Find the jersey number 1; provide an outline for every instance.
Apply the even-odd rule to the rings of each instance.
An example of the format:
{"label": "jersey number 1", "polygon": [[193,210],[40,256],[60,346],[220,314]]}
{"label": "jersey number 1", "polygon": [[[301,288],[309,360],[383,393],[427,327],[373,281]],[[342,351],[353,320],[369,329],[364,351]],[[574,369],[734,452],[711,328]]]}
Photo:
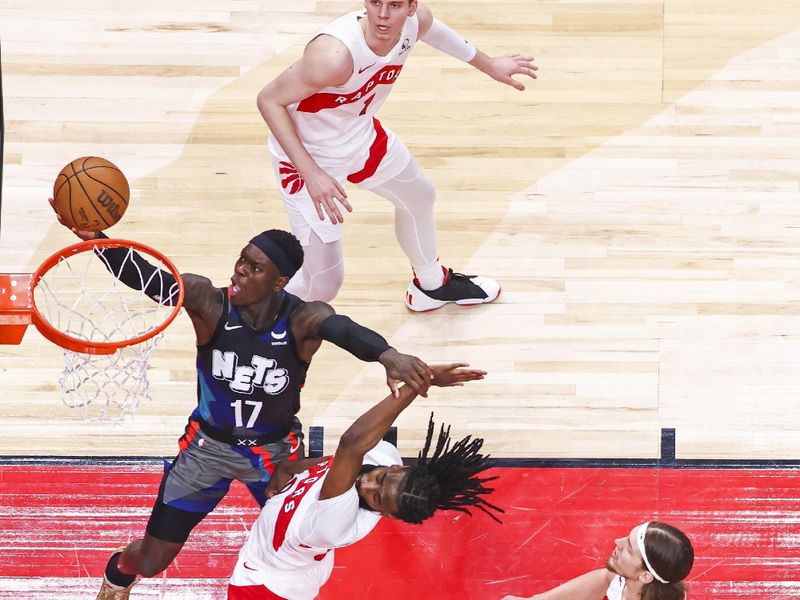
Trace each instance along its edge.
{"label": "jersey number 1", "polygon": [[367,111],[369,106],[374,99],[375,95],[373,94],[368,97],[368,98],[364,100],[364,106],[362,110],[359,114],[359,116],[361,116],[365,115]]}

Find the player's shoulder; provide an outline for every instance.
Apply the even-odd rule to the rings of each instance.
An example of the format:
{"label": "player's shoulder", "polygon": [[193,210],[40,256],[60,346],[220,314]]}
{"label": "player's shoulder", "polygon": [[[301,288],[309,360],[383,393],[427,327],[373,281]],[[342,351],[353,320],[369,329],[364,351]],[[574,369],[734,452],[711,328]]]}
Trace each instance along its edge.
{"label": "player's shoulder", "polygon": [[602,581],[608,600],[621,600],[625,586],[625,578],[606,569],[602,569],[603,573],[598,574],[598,578]]}
{"label": "player's shoulder", "polygon": [[292,318],[298,320],[310,318],[325,318],[336,313],[332,306],[322,301],[304,301],[300,300],[292,311]]}
{"label": "player's shoulder", "polygon": [[594,582],[607,586],[611,584],[617,576],[615,573],[605,568],[599,568],[584,574],[583,577],[588,580]]}
{"label": "player's shoulder", "polygon": [[303,56],[303,66],[312,75],[336,80],[347,79],[352,74],[354,62],[350,51],[344,42],[331,35],[322,33],[311,40],[305,49]]}
{"label": "player's shoulder", "polygon": [[181,276],[184,282],[184,286],[189,286],[197,288],[205,288],[214,287],[209,277],[193,273],[182,273]]}
{"label": "player's shoulder", "polygon": [[426,5],[419,2],[415,13],[418,19],[420,36],[424,35],[430,28],[434,19],[431,9]]}
{"label": "player's shoulder", "polygon": [[209,278],[204,276],[185,272],[182,276],[185,290],[184,307],[193,319],[198,318],[211,323],[220,316],[226,292],[224,288],[215,287]]}
{"label": "player's shoulder", "polygon": [[187,300],[194,299],[214,299],[217,303],[221,303],[224,293],[224,289],[215,287],[208,277],[192,273],[183,273],[182,276]]}
{"label": "player's shoulder", "polygon": [[301,338],[309,336],[313,337],[317,337],[320,326],[324,320],[336,312],[329,304],[320,301],[306,302],[301,301],[292,311],[290,317],[290,322],[295,335]]}

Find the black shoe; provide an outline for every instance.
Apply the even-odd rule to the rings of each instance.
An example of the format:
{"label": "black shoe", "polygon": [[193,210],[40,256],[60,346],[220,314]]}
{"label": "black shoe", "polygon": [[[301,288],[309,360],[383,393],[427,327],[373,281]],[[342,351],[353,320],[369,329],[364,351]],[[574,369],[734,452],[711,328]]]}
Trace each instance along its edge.
{"label": "black shoe", "polygon": [[502,290],[498,282],[487,277],[461,274],[448,269],[445,274],[445,279],[442,286],[433,290],[422,290],[416,277],[409,286],[406,293],[405,304],[410,310],[420,312],[434,310],[450,302],[460,305],[471,305],[491,302],[497,298]]}

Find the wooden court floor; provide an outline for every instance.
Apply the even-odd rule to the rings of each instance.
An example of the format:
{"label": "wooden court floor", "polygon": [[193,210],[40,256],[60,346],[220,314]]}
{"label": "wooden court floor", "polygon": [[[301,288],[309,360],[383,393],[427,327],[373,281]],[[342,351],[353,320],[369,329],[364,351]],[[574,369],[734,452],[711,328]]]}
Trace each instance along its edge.
{"label": "wooden court floor", "polygon": [[[421,45],[414,52],[379,117],[402,137],[436,186],[441,260],[457,270],[494,276],[503,283],[503,296],[493,305],[410,315],[401,302],[410,272],[393,236],[392,213],[382,200],[350,188],[354,212],[346,218],[346,284],[333,306],[384,334],[394,346],[430,361],[464,360],[491,373],[483,383],[422,398],[399,419],[401,455],[415,455],[431,409],[459,432],[481,434],[494,455],[511,458],[656,458],[662,428],[675,428],[679,459],[794,459],[800,452],[800,317],[800,246],[800,17],[795,0],[498,1],[494,2],[430,0],[432,11],[489,54],[531,52],[540,67],[540,79],[519,93]],[[74,238],[56,223],[46,201],[60,167],[79,155],[101,155],[120,165],[132,184],[131,207],[109,235],[138,240],[166,252],[182,271],[203,273],[224,286],[241,246],[258,230],[287,226],[265,148],[266,129],[255,108],[256,92],[297,57],[315,29],[359,3],[261,0],[154,1],[93,3],[83,0],[0,1],[0,34],[6,128],[0,248],[0,272],[27,272]],[[62,354],[31,329],[19,347],[0,347],[0,380],[6,393],[0,408],[0,456],[170,456],[195,401],[193,336],[185,315],[170,328],[151,361],[152,397],[126,425],[86,422],[58,398]],[[365,366],[334,347],[323,349],[310,370],[301,416],[305,425],[325,425],[328,447],[351,421],[385,393],[381,368]]]}
{"label": "wooden court floor", "polygon": [[[393,237],[391,213],[383,201],[352,189],[346,235],[346,283],[334,307],[383,333],[399,348],[430,361],[466,360],[491,372],[486,382],[456,392],[440,391],[400,418],[404,453],[412,451],[431,407],[463,430],[479,432],[499,456],[656,456],[660,427],[676,427],[680,457],[792,457],[798,453],[798,272],[800,73],[799,15],[793,2],[684,1],[590,2],[434,2],[432,10],[488,53],[531,51],[541,68],[540,78],[520,94],[453,60],[418,47],[381,116],[402,136],[438,189],[437,212],[442,260],[457,269],[495,276],[504,284],[500,302],[472,310],[448,309],[412,316],[400,302],[410,273]],[[55,223],[46,200],[60,166],[78,155],[109,157],[128,174],[134,192],[129,213],[108,233],[148,243],[169,255],[182,271],[202,272],[223,286],[231,275],[233,258],[253,232],[286,224],[264,146],[266,130],[253,104],[258,89],[296,57],[315,28],[357,4],[340,2],[227,1],[105,4],[65,0],[54,2],[0,3],[6,124],[0,270],[32,271],[44,257],[74,239]],[[187,318],[180,317],[152,359],[153,396],[132,425],[116,428],[83,420],[59,401],[60,353],[31,330],[20,347],[0,348],[5,400],[0,407],[0,454],[169,454],[194,402],[193,339]],[[381,371],[332,348],[317,356],[304,395],[303,421],[326,426],[333,439],[367,404],[383,396]]]}

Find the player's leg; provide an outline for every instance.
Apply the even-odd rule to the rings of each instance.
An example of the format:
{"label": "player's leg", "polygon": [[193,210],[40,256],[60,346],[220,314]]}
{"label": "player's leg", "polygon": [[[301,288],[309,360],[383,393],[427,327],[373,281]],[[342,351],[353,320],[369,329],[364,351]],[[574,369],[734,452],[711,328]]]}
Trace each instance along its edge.
{"label": "player's leg", "polygon": [[[360,184],[390,201],[395,207],[395,231],[399,244],[408,257],[415,275],[406,293],[406,304],[410,310],[421,311],[432,310],[450,302],[458,304],[479,304],[493,301],[500,293],[500,283],[486,277],[460,274],[444,268],[439,264],[434,212],[435,192],[434,186],[423,173],[401,140],[390,134],[390,144],[386,156],[374,176]],[[398,165],[404,165],[402,169],[398,171]]]}
{"label": "player's leg", "polygon": [[288,292],[297,296],[305,301],[320,301],[329,302],[334,299],[343,283],[344,277],[344,267],[342,245],[339,239],[326,243],[312,230],[309,234],[307,244],[303,245],[304,256],[302,268],[296,272],[284,289]]}
{"label": "player's leg", "polygon": [[169,566],[182,548],[185,543],[169,542],[152,537],[149,533],[145,533],[144,538],[128,544],[120,554],[116,565],[120,572],[134,572],[144,577],[151,577],[161,572]]}
{"label": "player's leg", "polygon": [[165,471],[143,539],[137,540],[114,552],[107,565],[98,600],[125,600],[137,576],[152,577],[167,568],[178,554],[194,528],[226,496],[232,480],[219,472],[228,462],[229,446],[197,435],[197,429],[190,424],[185,435],[180,440],[181,452]]}
{"label": "player's leg", "polygon": [[114,552],[107,564],[101,589],[96,600],[125,600],[137,577],[153,577],[168,567],[179,553],[192,530],[207,514],[181,510],[163,503],[163,489],[169,475],[168,471],[164,476],[161,488],[152,513],[143,539],[137,540]]}
{"label": "player's leg", "polygon": [[[304,182],[286,157],[270,155],[292,232],[302,245],[304,252],[303,265],[286,286],[285,290],[307,301],[330,301],[335,297],[342,285],[344,276],[343,255],[341,241],[342,223],[331,223],[329,219],[320,220]],[[346,168],[323,164],[319,165],[344,185]]]}

